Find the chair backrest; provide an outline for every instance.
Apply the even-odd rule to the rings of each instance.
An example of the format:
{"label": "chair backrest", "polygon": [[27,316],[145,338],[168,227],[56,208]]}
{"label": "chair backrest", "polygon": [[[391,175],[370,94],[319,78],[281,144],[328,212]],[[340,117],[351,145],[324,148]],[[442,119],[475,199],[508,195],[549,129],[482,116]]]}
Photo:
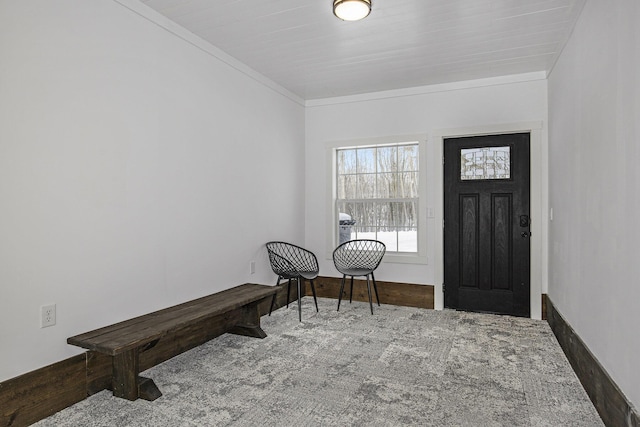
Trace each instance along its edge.
{"label": "chair backrest", "polygon": [[356,240],[351,240],[343,243],[336,248],[333,253],[333,259],[337,270],[341,272],[346,269],[364,269],[373,272],[379,265],[386,251],[386,246],[381,241],[366,239],[360,239]]}
{"label": "chair backrest", "polygon": [[284,277],[294,277],[300,272],[318,272],[319,268],[316,256],[310,251],[296,245],[285,242],[277,241],[273,241],[266,244],[272,269],[274,273]]}
{"label": "chair backrest", "polygon": [[280,277],[285,278],[290,278],[297,277],[298,273],[296,269],[291,262],[272,251],[268,250],[268,253],[271,267],[274,273]]}

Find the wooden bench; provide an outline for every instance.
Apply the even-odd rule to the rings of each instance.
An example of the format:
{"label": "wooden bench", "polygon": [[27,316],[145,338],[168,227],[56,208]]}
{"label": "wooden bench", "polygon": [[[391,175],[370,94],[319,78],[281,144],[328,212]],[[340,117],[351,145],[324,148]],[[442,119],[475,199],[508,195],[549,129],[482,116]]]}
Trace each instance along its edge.
{"label": "wooden bench", "polygon": [[[178,335],[191,343],[181,343],[172,350],[173,354],[159,359],[166,359],[226,332],[236,334],[260,338],[266,337],[266,333],[261,329],[258,303],[276,294],[276,287],[253,284],[245,284],[224,291],[108,326],[68,338],[67,343],[109,356],[111,360],[111,387],[114,396],[132,400],[140,398],[151,401],[163,395],[151,379],[140,377],[140,355],[151,349],[164,340],[171,340]],[[164,342],[165,347],[173,344]]]}

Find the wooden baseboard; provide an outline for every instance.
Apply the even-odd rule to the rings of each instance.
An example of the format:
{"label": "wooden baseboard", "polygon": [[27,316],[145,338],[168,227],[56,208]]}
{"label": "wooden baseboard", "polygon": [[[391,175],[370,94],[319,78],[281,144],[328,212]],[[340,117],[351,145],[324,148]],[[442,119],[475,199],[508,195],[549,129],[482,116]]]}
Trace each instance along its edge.
{"label": "wooden baseboard", "polygon": [[640,427],[640,418],[638,413],[606,371],[582,340],[556,309],[551,300],[547,298],[546,309],[547,313],[547,320],[567,358],[601,417],[605,425],[619,427],[623,426],[632,427]]}
{"label": "wooden baseboard", "polygon": [[[434,287],[430,285],[422,285],[380,281],[376,280],[376,282],[381,303],[402,306],[425,308],[430,309],[434,309]],[[329,277],[320,276],[314,281],[318,297],[331,298],[338,298],[341,282],[341,278]],[[368,296],[366,280],[354,279],[353,300],[368,302]],[[349,299],[349,279],[347,279],[343,293],[343,299]],[[308,282],[306,282],[305,295],[309,296],[313,295]],[[375,294],[372,299],[375,301]]]}
{"label": "wooden baseboard", "polygon": [[28,426],[86,398],[86,357],[84,353],[0,383],[0,426],[5,427]]}

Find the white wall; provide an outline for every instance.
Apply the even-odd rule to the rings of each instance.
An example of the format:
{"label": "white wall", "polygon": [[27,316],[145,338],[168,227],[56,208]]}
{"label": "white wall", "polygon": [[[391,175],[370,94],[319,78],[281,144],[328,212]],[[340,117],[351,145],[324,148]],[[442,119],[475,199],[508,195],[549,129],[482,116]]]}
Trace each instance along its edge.
{"label": "white wall", "polygon": [[[68,336],[247,282],[274,283],[262,244],[275,238],[304,243],[304,106],[257,78],[237,70],[243,66],[210,54],[197,39],[181,38],[166,29],[159,18],[137,1],[85,0],[0,1],[0,381],[77,354],[82,350],[65,344]],[[57,326],[43,329],[39,327],[40,305],[57,303]],[[249,261],[257,260],[257,274],[249,275]]]}
{"label": "white wall", "polygon": [[640,408],[640,335],[637,328],[640,323],[639,249],[640,233],[637,216],[640,210],[640,68],[640,5],[637,0],[617,0],[610,2],[588,1],[569,42],[549,78],[550,206],[553,210],[553,220],[550,225],[549,295],[554,304],[635,406]]}
{"label": "white wall", "polygon": [[[441,236],[442,212],[442,179],[441,136],[469,133],[485,133],[509,131],[513,123],[536,122],[542,125],[539,153],[534,154],[539,160],[537,175],[546,167],[547,84],[543,74],[532,75],[516,76],[382,93],[307,102],[306,119],[306,245],[319,255],[322,275],[338,276],[329,255],[332,249],[326,230],[330,223],[327,191],[328,171],[326,151],[328,146],[340,140],[347,144],[353,140],[399,135],[427,134],[427,187],[423,194],[427,197],[427,206],[436,212],[435,218],[427,220],[428,265],[383,263],[375,277],[384,280],[436,285],[436,308],[441,307],[441,283],[442,243]],[[546,180],[541,180],[539,193],[544,193],[546,202]],[[537,283],[537,298],[546,289],[542,283]],[[536,226],[546,221],[532,213]],[[547,268],[541,262],[537,269]],[[533,302],[539,307],[538,301]]]}

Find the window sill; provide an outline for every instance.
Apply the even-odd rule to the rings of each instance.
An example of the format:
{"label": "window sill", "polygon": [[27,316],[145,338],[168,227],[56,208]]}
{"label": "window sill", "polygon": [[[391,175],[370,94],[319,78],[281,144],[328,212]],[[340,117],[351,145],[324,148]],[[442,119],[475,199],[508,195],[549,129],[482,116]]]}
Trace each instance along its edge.
{"label": "window sill", "polygon": [[427,258],[428,257],[413,253],[386,253],[382,261],[384,263],[412,264],[427,264]]}
{"label": "window sill", "polygon": [[[387,264],[405,264],[426,265],[428,264],[428,260],[427,256],[423,256],[413,253],[394,253],[387,252],[382,259],[382,263]],[[326,255],[326,260],[333,260],[332,253]]]}

